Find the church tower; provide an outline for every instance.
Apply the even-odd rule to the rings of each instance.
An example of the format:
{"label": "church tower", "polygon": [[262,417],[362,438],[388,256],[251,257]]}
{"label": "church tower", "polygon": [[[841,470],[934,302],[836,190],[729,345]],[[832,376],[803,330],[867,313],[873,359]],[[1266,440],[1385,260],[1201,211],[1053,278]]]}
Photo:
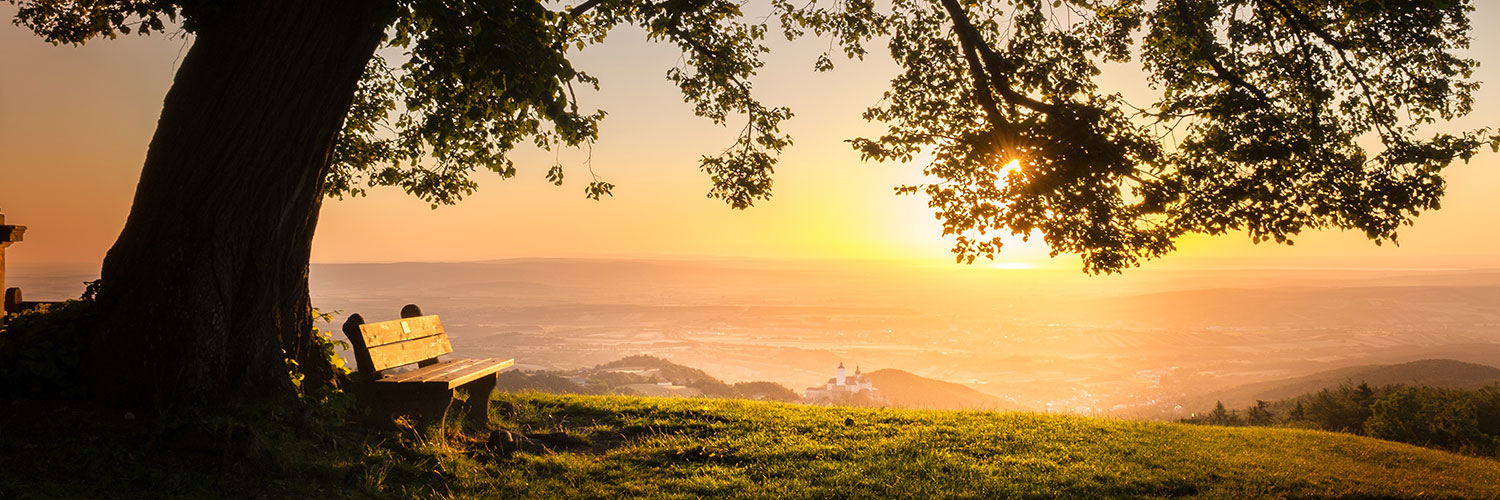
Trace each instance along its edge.
{"label": "church tower", "polygon": [[841,386],[846,385],[846,380],[845,367],[841,361],[837,368],[836,373],[836,385]]}

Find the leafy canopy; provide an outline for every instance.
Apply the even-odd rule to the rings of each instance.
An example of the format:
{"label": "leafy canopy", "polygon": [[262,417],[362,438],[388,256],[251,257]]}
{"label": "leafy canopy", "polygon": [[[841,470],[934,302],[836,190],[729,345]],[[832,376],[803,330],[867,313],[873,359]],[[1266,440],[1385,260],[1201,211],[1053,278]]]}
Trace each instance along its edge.
{"label": "leafy canopy", "polygon": [[[476,188],[470,175],[481,168],[509,177],[517,172],[507,153],[526,141],[543,148],[586,146],[595,139],[605,111],[583,108],[574,89],[601,83],[569,62],[570,53],[604,41],[613,28],[630,25],[682,50],[681,63],[666,73],[698,114],[719,125],[743,126],[732,146],[699,162],[714,183],[709,195],[741,209],[770,196],[776,159],[792,140],[778,128],[792,111],[764,104],[751,93],[770,28],[787,38],[826,37],[848,58],[863,58],[870,43],[884,43],[901,71],[865,118],[889,125],[885,135],[849,141],[865,160],[927,160],[928,184],[897,187],[899,193],[925,192],[962,262],[999,252],[1003,233],[1043,238],[1054,253],[1079,253],[1088,272],[1114,272],[1168,252],[1182,234],[1245,231],[1255,240],[1288,243],[1304,229],[1360,229],[1378,245],[1424,210],[1437,209],[1445,186],[1441,171],[1455,160],[1468,160],[1486,144],[1500,148],[1490,128],[1450,133],[1429,130],[1472,110],[1474,61],[1455,54],[1469,46],[1470,0],[1157,0],[889,0],[772,0],[755,16],[733,0],[588,0],[577,6],[531,0],[391,0],[396,9],[384,50],[370,62],[339,139],[325,189],[330,196],[361,195],[367,187],[394,185],[435,205],[455,203]],[[152,0],[9,0],[21,6],[16,21],[55,43],[80,43],[96,36],[158,32],[181,17],[185,30],[210,29],[219,2]],[[1100,66],[1138,59],[1160,97],[1153,103],[1127,103],[1120,94],[1099,87]],[[613,185],[593,176],[584,192],[595,199],[609,194]],[[831,53],[815,60],[815,71],[833,68]],[[546,177],[561,185],[564,168],[553,164]]]}

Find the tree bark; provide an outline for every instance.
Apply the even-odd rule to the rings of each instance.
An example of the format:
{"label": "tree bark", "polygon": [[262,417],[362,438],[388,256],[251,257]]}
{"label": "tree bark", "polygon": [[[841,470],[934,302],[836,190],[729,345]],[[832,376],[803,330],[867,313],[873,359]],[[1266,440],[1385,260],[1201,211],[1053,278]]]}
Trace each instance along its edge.
{"label": "tree bark", "polygon": [[180,65],[152,140],[127,223],[103,262],[99,300],[103,319],[87,360],[98,397],[127,405],[164,409],[218,404],[292,394],[285,358],[295,359],[311,381],[331,378],[331,368],[314,349],[307,276],[311,245],[333,147],[361,75],[394,12],[391,2],[371,0],[253,0],[216,3],[215,11],[199,21],[196,40]]}

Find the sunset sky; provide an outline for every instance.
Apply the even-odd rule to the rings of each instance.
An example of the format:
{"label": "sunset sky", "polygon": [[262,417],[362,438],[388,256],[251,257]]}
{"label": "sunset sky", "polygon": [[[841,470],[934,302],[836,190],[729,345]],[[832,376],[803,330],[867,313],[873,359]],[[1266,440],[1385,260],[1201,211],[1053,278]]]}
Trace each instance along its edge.
{"label": "sunset sky", "polygon": [[[679,60],[674,48],[645,43],[639,31],[621,30],[608,43],[579,54],[576,65],[602,79],[603,89],[583,102],[610,112],[592,152],[593,171],[617,185],[614,197],[597,202],[583,198],[586,151],[517,151],[518,176],[510,181],[479,172],[480,191],[459,205],[435,209],[395,188],[375,188],[369,197],[326,202],[313,252],[313,262],[449,261],[520,257],[654,257],[845,258],[949,262],[949,246],[921,196],[895,196],[893,186],[920,181],[921,164],[864,164],[842,140],[880,132],[882,126],[861,121],[860,111],[877,102],[895,68],[880,51],[864,62],[846,62],[830,73],[812,73],[812,62],[827,40],[776,43],[756,86],[765,103],[790,106],[798,115],[786,125],[797,143],[780,159],[773,200],[739,212],[705,196],[710,180],[696,169],[696,159],[729,146],[734,132],[695,117],[663,73]],[[191,40],[162,36],[99,40],[81,48],[51,46],[24,29],[0,24],[0,207],[11,223],[30,226],[26,241],[8,249],[11,265],[98,263],[122,227],[149,140],[176,62]],[[1500,267],[1500,155],[1486,150],[1472,162],[1449,169],[1450,189],[1442,210],[1422,216],[1417,225],[1402,232],[1402,247],[1376,247],[1359,234],[1333,232],[1300,237],[1296,246],[1252,245],[1243,235],[1183,240],[1177,253],[1149,266],[1434,268]],[[1481,0],[1476,11],[1473,56],[1483,64],[1474,77],[1489,84],[1478,94],[1475,112],[1446,130],[1500,125],[1500,34],[1488,27],[1500,16],[1500,4]],[[1076,258],[1046,259],[1046,249],[1035,244],[1008,246],[995,266],[1079,268]],[[1151,101],[1137,66],[1111,67],[1103,83],[1140,103]],[[559,158],[568,169],[568,183],[556,188],[543,180],[547,167]],[[3,5],[0,18],[13,19],[14,6]]]}

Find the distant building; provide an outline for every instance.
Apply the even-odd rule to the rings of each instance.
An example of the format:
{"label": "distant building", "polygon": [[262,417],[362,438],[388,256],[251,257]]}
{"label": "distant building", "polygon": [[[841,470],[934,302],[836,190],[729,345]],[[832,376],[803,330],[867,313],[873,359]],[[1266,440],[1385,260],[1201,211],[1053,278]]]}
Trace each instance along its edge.
{"label": "distant building", "polygon": [[852,377],[846,375],[844,364],[840,363],[836,370],[835,377],[830,378],[824,386],[808,387],[805,391],[805,398],[810,402],[840,402],[856,397],[878,403],[882,398],[878,389],[874,387],[872,382],[862,374],[858,365]]}

